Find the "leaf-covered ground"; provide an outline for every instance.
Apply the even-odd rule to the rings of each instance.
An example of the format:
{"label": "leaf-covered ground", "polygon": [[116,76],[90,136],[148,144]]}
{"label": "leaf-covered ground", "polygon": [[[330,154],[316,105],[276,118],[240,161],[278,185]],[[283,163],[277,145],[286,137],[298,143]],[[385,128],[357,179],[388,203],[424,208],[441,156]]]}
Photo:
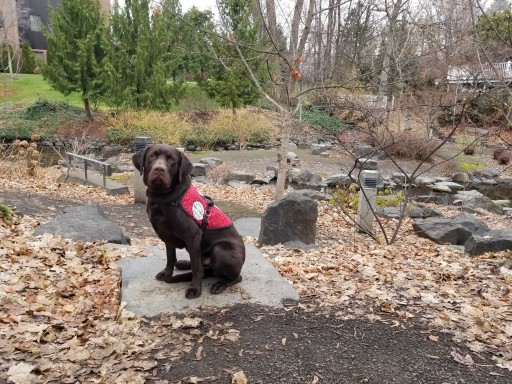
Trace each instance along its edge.
{"label": "leaf-covered ground", "polygon": [[[438,246],[413,234],[407,221],[396,245],[382,245],[354,232],[341,213],[325,202],[319,205],[318,250],[285,249],[281,246],[263,247],[262,251],[302,297],[301,302],[282,311],[261,308],[235,308],[151,319],[138,318],[124,310],[120,299],[119,272],[114,263],[120,255],[104,251],[100,244],[83,244],[50,236],[34,237],[31,232],[41,219],[58,214],[62,206],[98,202],[109,207],[113,219],[129,230],[139,228],[133,235],[134,252],[142,245],[159,243],[149,227],[143,211],[132,204],[130,197],[111,197],[96,188],[54,184],[55,172],[47,170],[31,180],[17,173],[0,176],[0,203],[16,199],[16,209],[23,211],[23,201],[37,200],[31,216],[18,217],[13,224],[0,220],[0,383],[76,383],[196,383],[201,382],[268,383],[445,382],[510,383],[512,365],[512,274],[503,265],[509,254],[488,254],[478,257],[470,257],[452,248]],[[198,189],[221,202],[241,204],[260,214],[272,199],[272,191],[201,184]],[[491,227],[508,226],[501,218],[481,213]],[[337,365],[346,366],[346,371],[334,369]],[[36,217],[36,207],[40,206],[41,217]],[[396,223],[389,221],[385,226],[391,228]],[[369,357],[365,362],[362,350]]]}

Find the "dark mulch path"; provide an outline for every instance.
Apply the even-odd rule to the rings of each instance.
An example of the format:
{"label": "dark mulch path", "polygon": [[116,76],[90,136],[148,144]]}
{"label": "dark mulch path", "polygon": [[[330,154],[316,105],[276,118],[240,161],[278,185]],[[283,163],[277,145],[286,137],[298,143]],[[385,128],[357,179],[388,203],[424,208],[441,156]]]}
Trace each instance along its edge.
{"label": "dark mulch path", "polygon": [[[244,371],[249,383],[268,384],[285,383],[289,384],[316,383],[315,375],[319,383],[428,383],[437,384],[446,383],[503,384],[512,382],[512,375],[505,370],[495,367],[487,355],[482,359],[471,353],[476,365],[472,368],[456,363],[450,354],[455,350],[465,356],[468,351],[452,342],[450,334],[443,334],[409,323],[405,328],[392,326],[392,318],[387,325],[380,322],[371,323],[367,320],[342,320],[336,316],[317,313],[306,313],[295,306],[280,310],[251,305],[238,305],[226,311],[219,311],[209,316],[199,315],[215,324],[231,323],[229,327],[240,331],[240,338],[237,342],[214,340],[204,337],[201,361],[195,360],[198,344],[189,356],[171,364],[169,371],[159,370],[153,380],[166,379],[173,383],[177,382],[188,383],[191,377],[205,378],[210,377],[211,382],[223,384],[231,383],[231,372]],[[429,340],[429,335],[439,335],[439,342]]]}

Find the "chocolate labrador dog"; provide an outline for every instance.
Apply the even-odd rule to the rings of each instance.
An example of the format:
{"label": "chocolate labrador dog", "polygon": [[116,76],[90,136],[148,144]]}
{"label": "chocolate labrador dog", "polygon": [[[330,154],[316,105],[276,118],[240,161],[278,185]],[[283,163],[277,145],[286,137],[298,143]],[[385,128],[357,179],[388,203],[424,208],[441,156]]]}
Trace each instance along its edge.
{"label": "chocolate labrador dog", "polygon": [[[243,280],[240,274],[245,258],[245,246],[230,218],[217,208],[208,197],[200,195],[191,184],[192,163],[184,154],[176,149],[164,144],[155,144],[141,150],[132,156],[133,165],[143,174],[143,181],[147,188],[147,212],[151,223],[159,238],[165,243],[167,260],[166,267],[156,275],[156,279],[170,283],[192,281],[186,292],[186,299],[198,298],[201,294],[203,276],[219,276],[221,280],[212,285],[211,293],[216,294],[223,292],[226,288]],[[176,248],[185,248],[190,256],[190,261],[176,261]],[[178,269],[190,269],[192,271],[173,276],[175,266]]]}

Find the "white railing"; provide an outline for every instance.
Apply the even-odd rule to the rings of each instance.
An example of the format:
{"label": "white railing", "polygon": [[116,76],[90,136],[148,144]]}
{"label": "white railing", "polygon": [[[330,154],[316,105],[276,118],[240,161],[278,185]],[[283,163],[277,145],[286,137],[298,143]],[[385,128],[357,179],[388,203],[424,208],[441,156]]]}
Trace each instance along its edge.
{"label": "white railing", "polygon": [[507,62],[476,65],[469,65],[453,67],[449,67],[447,75],[447,82],[451,84],[471,84],[476,85],[482,83],[488,83],[495,84],[499,82],[508,82],[512,81],[512,61]]}

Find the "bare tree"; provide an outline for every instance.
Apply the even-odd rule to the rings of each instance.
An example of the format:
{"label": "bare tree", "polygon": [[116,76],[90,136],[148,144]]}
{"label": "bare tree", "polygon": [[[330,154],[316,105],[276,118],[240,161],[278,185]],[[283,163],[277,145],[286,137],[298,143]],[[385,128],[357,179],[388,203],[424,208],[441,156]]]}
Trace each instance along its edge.
{"label": "bare tree", "polygon": [[0,39],[2,43],[6,44],[8,69],[11,76],[14,74],[15,70],[13,67],[14,60],[19,57],[20,47],[19,43],[20,39],[19,32],[20,28],[28,27],[29,19],[29,10],[24,4],[23,0],[16,1],[12,0],[0,0]]}

